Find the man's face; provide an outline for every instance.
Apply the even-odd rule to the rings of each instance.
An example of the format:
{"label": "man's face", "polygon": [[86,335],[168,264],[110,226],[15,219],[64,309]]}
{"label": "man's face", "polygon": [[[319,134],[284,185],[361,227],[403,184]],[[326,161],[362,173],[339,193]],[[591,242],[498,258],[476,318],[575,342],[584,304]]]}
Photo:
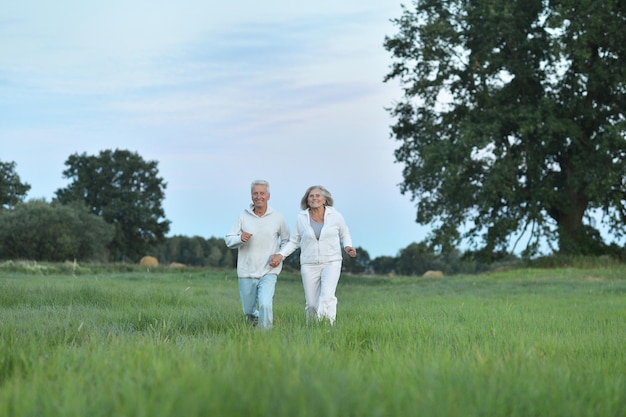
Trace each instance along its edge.
{"label": "man's face", "polygon": [[267,202],[270,198],[270,195],[268,191],[266,186],[262,185],[255,185],[252,189],[252,201],[255,208],[264,209],[267,207]]}

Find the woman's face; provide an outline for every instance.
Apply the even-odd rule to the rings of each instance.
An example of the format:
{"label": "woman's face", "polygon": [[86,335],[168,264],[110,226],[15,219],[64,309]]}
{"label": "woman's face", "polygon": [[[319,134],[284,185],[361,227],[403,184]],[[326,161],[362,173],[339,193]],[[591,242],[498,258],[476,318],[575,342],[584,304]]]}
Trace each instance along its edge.
{"label": "woman's face", "polygon": [[314,188],[309,192],[307,201],[310,208],[316,208],[323,207],[326,202],[325,198],[321,190],[316,188]]}

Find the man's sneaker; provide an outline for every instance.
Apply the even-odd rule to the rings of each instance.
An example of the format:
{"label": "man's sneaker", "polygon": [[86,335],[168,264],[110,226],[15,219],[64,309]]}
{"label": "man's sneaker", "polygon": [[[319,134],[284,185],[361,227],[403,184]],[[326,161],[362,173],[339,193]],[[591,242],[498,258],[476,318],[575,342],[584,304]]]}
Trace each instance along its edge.
{"label": "man's sneaker", "polygon": [[251,314],[247,314],[246,317],[246,322],[251,325],[256,326],[258,325],[258,316],[253,315]]}

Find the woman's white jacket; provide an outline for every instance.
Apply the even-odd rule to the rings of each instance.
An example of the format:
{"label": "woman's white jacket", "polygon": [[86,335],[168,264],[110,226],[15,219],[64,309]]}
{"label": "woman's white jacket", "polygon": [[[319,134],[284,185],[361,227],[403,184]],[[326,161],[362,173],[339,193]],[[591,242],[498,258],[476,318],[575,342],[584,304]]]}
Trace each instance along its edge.
{"label": "woman's white jacket", "polygon": [[311,220],[308,209],[302,211],[298,214],[295,226],[291,232],[289,241],[278,253],[286,257],[293,253],[296,249],[301,248],[300,260],[300,264],[318,264],[342,260],[343,249],[347,246],[352,246],[352,239],[349,230],[343,217],[339,212],[332,207],[325,207],[324,223],[318,240],[311,225]]}

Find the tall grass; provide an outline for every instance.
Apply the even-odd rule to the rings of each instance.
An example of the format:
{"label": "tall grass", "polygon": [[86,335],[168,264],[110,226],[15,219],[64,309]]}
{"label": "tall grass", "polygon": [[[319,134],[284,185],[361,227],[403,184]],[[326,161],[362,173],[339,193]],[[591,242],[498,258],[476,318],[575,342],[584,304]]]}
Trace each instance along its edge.
{"label": "tall grass", "polygon": [[430,279],[419,278],[343,277],[338,290],[339,305],[337,325],[305,325],[302,288],[297,275],[280,276],[275,299],[275,327],[267,332],[246,326],[241,313],[235,275],[227,271],[200,271],[168,273],[129,272],[74,276],[61,274],[42,276],[10,272],[0,278],[0,416],[17,416],[407,416],[626,416],[626,268],[615,267],[586,269],[518,270],[491,274]]}

